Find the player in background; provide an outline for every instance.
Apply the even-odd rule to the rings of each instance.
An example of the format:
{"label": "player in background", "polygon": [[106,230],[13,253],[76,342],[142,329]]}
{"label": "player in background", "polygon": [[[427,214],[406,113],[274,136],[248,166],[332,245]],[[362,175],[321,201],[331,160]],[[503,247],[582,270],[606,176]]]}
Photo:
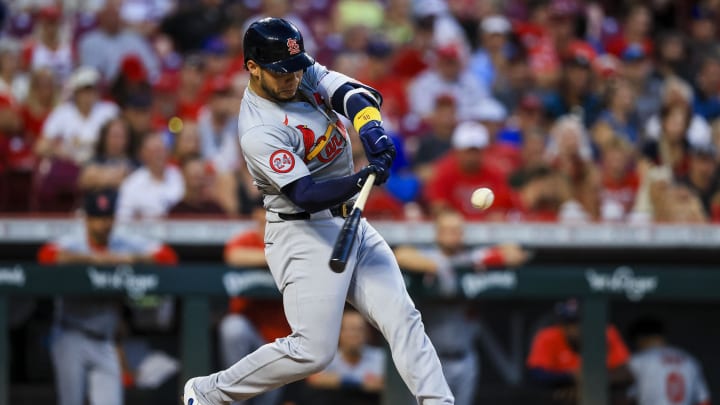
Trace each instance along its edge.
{"label": "player in background", "polygon": [[[122,298],[84,297],[62,297],[55,300],[55,320],[51,342],[51,359],[54,366],[59,405],[84,405],[87,398],[89,405],[123,405],[123,394],[120,356],[122,355],[115,341],[121,314]],[[38,263],[45,265],[66,265],[70,264],[104,266],[143,264],[172,265],[177,264],[177,256],[171,248],[160,243],[126,235],[113,231],[116,202],[116,193],[112,191],[87,193],[84,202],[85,219],[82,232],[65,235],[57,240],[43,245],[38,252]]]}
{"label": "player in background", "polygon": [[629,329],[629,337],[636,345],[636,353],[630,358],[630,369],[635,378],[635,384],[630,390],[630,396],[635,399],[637,405],[710,405],[710,396],[700,364],[694,357],[683,350],[669,345],[665,337],[664,326],[660,321],[652,318],[642,318],[635,321]]}
{"label": "player in background", "polygon": [[[276,339],[289,335],[291,332],[283,313],[283,302],[275,299],[252,299],[241,297],[232,297],[229,302],[228,314],[222,320],[219,327],[219,340],[220,354],[222,367],[229,367],[261,346]],[[224,256],[225,261],[229,266],[249,268],[267,268],[268,266],[264,251],[265,211],[260,202],[253,210],[251,216],[257,227],[240,234],[228,241],[225,247]],[[283,389],[274,389],[249,400],[238,403],[257,405],[278,405]]]}
{"label": "player in background", "polygon": [[[508,244],[471,249],[464,246],[464,218],[456,211],[442,211],[435,217],[435,246],[425,249],[420,249],[410,246],[397,246],[394,251],[400,267],[406,271],[423,274],[429,279],[436,282],[442,295],[450,298],[457,294],[457,279],[456,268],[471,268],[480,272],[495,268],[510,268],[520,266],[528,260],[530,254],[517,245]],[[472,321],[469,305],[455,301],[434,301],[425,305],[419,305],[423,315],[423,321],[429,337],[438,352],[445,376],[455,399],[455,405],[470,405],[474,403],[475,392],[479,377],[478,356],[475,344],[477,327]]]}
{"label": "player in background", "polygon": [[[382,100],[379,93],[349,77],[318,64],[305,52],[302,35],[293,24],[278,18],[267,18],[252,23],[243,37],[245,63],[251,78],[242,101],[239,119],[241,150],[255,183],[263,194],[267,220],[264,240],[266,257],[274,279],[283,296],[285,314],[293,334],[261,347],[227,369],[210,375],[191,378],[185,383],[184,405],[224,405],[234,400],[244,400],[324,370],[335,356],[342,316],[346,301],[354,307],[382,333],[389,343],[395,365],[413,395],[424,405],[452,405],[454,400],[443,374],[436,352],[425,333],[420,315],[409,296],[393,253],[385,240],[366,220],[361,220],[346,271],[333,273],[328,265],[333,245],[355,198],[369,174],[376,173],[375,185],[386,183],[396,151],[383,126],[379,108]],[[358,132],[370,165],[356,172],[353,166],[350,140],[338,113],[350,119]]]}
{"label": "player in background", "polygon": [[[537,383],[553,390],[553,394],[556,399],[568,403],[577,403],[579,399],[579,386],[581,375],[580,363],[581,365],[580,350],[582,340],[580,325],[580,308],[577,299],[570,299],[566,301],[558,302],[555,307],[555,313],[558,323],[541,329],[534,336],[526,363],[531,379]],[[607,350],[606,361],[613,400],[623,401],[625,396],[617,394],[618,390],[624,391],[632,382],[632,375],[629,370],[628,365],[630,354],[620,334],[615,326],[609,324],[606,328],[606,344]]]}
{"label": "player in background", "polygon": [[386,360],[385,352],[380,348],[367,345],[369,332],[367,323],[357,311],[348,308],[343,315],[338,348],[336,355],[326,369],[307,378],[307,384],[312,387],[323,391],[321,403],[352,405],[372,405],[379,404],[380,394],[384,387],[385,378]]}

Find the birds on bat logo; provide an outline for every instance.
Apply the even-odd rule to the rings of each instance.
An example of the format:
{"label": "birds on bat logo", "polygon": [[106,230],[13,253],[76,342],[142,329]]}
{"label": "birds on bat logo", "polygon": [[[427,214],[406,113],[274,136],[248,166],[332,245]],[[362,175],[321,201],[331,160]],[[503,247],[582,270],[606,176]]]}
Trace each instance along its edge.
{"label": "birds on bat logo", "polygon": [[331,127],[327,129],[326,134],[317,137],[314,131],[306,125],[297,125],[296,128],[301,132],[305,149],[305,161],[308,162],[316,157],[321,163],[328,163],[340,155],[344,148],[345,144],[345,135],[346,131],[342,123],[343,122],[337,121],[337,131],[333,131]]}
{"label": "birds on bat logo", "polygon": [[292,38],[287,38],[287,43],[288,51],[290,55],[295,55],[301,52],[300,47],[296,39]]}

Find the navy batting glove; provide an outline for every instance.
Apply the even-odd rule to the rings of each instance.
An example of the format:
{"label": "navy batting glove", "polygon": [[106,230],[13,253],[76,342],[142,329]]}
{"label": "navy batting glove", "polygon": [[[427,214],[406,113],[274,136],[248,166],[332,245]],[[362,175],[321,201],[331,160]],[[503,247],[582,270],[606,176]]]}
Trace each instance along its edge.
{"label": "navy batting glove", "polygon": [[364,148],[366,154],[369,160],[386,152],[392,161],[395,158],[396,152],[394,144],[381,125],[378,121],[370,121],[360,128],[359,132],[359,136]]}
{"label": "navy batting glove", "polygon": [[358,187],[362,187],[366,180],[369,174],[374,173],[376,176],[374,184],[377,185],[382,185],[388,180],[389,176],[389,170],[381,166],[370,164],[361,170],[360,174],[361,174],[360,178],[358,182]]}

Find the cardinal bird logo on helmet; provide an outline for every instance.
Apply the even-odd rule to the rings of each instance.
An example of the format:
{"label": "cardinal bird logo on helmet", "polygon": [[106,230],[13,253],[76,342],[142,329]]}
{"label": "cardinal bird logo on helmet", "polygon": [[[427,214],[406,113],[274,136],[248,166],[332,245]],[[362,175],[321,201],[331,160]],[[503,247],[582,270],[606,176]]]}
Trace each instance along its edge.
{"label": "cardinal bird logo on helmet", "polygon": [[300,47],[296,39],[292,38],[287,38],[287,43],[288,51],[290,55],[294,55],[299,53],[301,52]]}

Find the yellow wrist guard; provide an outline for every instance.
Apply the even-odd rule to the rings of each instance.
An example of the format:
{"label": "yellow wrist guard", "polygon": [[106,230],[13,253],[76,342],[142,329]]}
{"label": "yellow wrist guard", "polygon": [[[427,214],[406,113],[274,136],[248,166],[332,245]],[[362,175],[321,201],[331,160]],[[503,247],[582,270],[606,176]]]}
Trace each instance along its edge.
{"label": "yellow wrist guard", "polygon": [[380,112],[375,106],[369,106],[364,108],[356,114],[353,120],[353,125],[355,129],[359,132],[360,128],[370,121],[376,121],[381,122],[382,120]]}

